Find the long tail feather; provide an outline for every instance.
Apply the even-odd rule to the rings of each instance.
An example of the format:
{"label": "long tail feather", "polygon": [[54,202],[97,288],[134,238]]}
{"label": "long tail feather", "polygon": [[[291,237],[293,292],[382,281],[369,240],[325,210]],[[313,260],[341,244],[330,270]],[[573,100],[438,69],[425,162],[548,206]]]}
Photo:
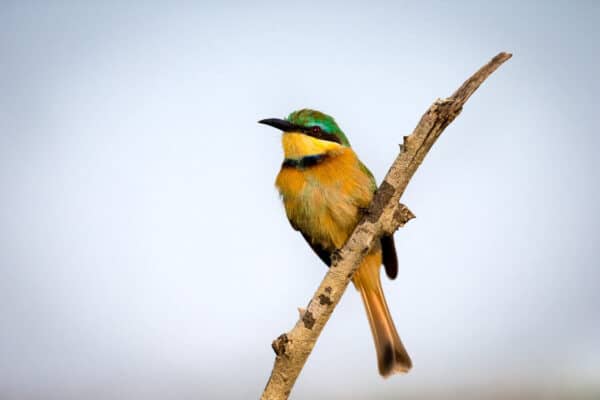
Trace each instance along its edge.
{"label": "long tail feather", "polygon": [[381,260],[381,254],[371,254],[365,258],[362,265],[354,275],[353,280],[362,297],[374,339],[377,355],[379,373],[385,377],[395,373],[406,373],[412,368],[412,362],[402,342],[399,337],[388,309],[381,285],[379,272]]}

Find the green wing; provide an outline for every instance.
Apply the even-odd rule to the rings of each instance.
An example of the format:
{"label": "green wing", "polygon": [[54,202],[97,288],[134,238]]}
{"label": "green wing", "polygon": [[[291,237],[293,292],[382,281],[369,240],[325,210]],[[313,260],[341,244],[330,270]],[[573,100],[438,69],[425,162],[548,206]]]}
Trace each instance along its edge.
{"label": "green wing", "polygon": [[360,170],[369,176],[371,185],[371,190],[373,193],[377,190],[377,186],[375,178],[370,170],[359,160],[358,159],[359,165]]}

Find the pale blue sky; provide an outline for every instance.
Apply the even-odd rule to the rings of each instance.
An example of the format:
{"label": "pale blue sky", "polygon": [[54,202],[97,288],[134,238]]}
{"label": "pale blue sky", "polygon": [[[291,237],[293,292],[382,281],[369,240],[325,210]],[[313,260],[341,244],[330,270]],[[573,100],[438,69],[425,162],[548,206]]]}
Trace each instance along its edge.
{"label": "pale blue sky", "polygon": [[249,4],[229,2],[120,3],[3,2],[0,17],[0,397],[12,399],[115,399],[258,398],[274,361],[270,341],[294,324],[297,306],[304,306],[324,273],[324,267],[288,223],[273,185],[282,158],[278,133],[255,122],[261,118],[282,117],[302,106],[333,114],[362,159],[380,180],[397,153],[398,145],[435,98],[449,95],[473,72],[499,51],[512,51],[515,56],[484,84],[433,148],[402,199],[418,217],[396,235],[400,266],[398,280],[384,283],[392,314],[415,365],[410,375],[383,380],[378,376],[372,341],[359,296],[350,289],[327,326],[294,390],[295,398],[364,398],[372,394],[397,398],[442,391],[532,387],[535,394],[577,391],[600,383],[600,292],[598,123],[600,3],[470,2],[341,2],[278,2]]}

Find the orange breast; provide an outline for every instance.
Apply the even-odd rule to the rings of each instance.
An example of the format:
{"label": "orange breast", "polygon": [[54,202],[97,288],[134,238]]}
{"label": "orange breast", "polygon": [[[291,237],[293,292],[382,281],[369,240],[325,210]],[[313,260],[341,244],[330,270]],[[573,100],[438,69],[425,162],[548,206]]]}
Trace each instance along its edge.
{"label": "orange breast", "polygon": [[341,248],[354,228],[360,218],[359,209],[368,206],[373,196],[371,178],[361,168],[356,154],[349,147],[338,150],[324,161],[314,166],[303,169],[288,167],[282,168],[276,180],[276,185],[281,195],[287,215],[294,226],[311,238],[312,242],[319,244],[329,251]]}

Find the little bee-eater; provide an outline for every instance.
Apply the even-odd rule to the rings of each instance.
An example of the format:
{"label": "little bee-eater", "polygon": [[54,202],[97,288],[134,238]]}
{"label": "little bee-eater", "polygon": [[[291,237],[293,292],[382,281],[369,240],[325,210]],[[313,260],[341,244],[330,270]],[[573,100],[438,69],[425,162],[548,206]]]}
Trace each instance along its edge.
{"label": "little bee-eater", "polygon": [[[281,130],[284,159],[281,169],[276,179],[276,186],[281,196],[287,216],[293,228],[299,231],[325,264],[331,265],[331,254],[342,247],[361,218],[361,212],[369,206],[376,189],[376,183],[372,174],[353,151],[347,138],[332,117],[315,110],[303,109],[292,113],[285,119],[265,119],[258,122]],[[398,271],[397,259],[393,236],[386,236],[367,254],[351,280],[361,294],[372,332],[377,353],[379,373],[385,377],[398,372],[407,372],[413,365],[398,335],[387,306],[380,282],[380,265],[384,265],[387,276],[394,280]]]}

